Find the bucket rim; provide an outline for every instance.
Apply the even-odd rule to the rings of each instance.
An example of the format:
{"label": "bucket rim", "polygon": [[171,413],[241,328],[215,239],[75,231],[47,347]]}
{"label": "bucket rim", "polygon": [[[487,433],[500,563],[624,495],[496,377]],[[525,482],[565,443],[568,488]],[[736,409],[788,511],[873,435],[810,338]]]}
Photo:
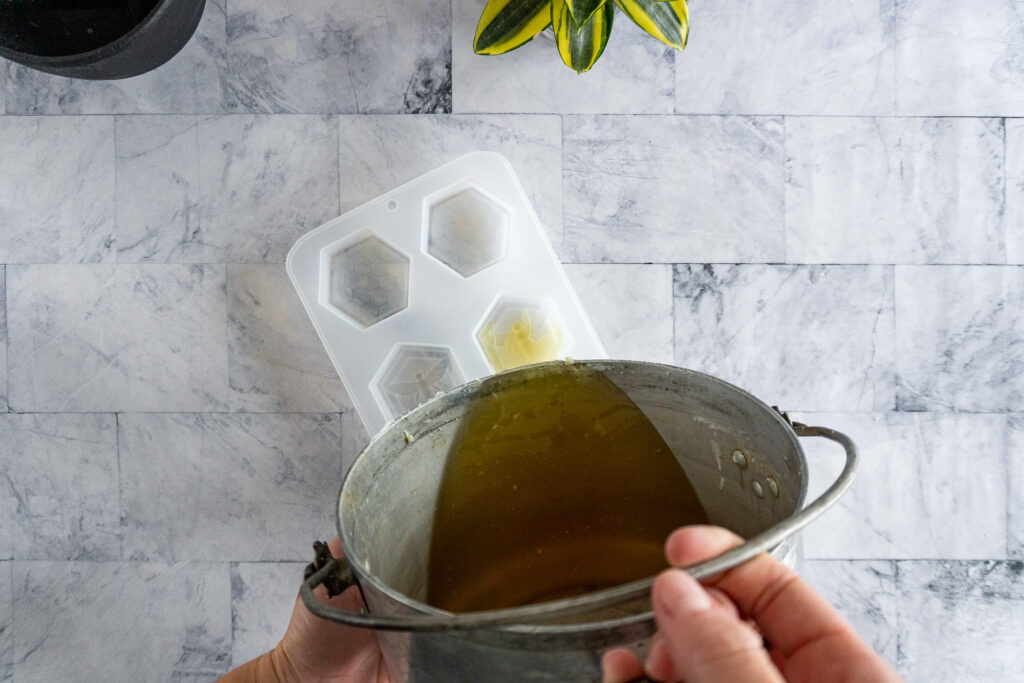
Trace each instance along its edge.
{"label": "bucket rim", "polygon": [[[792,425],[782,413],[744,389],[712,375],[680,366],[646,361],[605,359],[579,360],[567,359],[522,366],[470,381],[435,396],[404,416],[390,422],[374,435],[356,457],[342,480],[337,499],[336,512],[336,527],[342,550],[361,586],[365,582],[388,598],[421,615],[454,618],[460,614],[440,609],[410,597],[386,584],[370,571],[360,559],[349,556],[348,549],[351,543],[342,524],[342,502],[347,485],[367,453],[395,434],[405,432],[406,427],[444,402],[458,399],[476,392],[483,383],[492,381],[497,377],[504,377],[545,368],[578,365],[599,371],[612,370],[618,371],[632,367],[692,377],[714,384],[749,401],[770,416],[787,436],[796,454],[800,476],[800,486],[791,517],[804,507],[808,486],[806,454]],[[555,616],[569,609],[591,603],[608,605],[625,603],[649,596],[657,575],[627,583],[578,596],[526,606],[489,610],[485,613],[506,615],[513,621],[517,611],[523,610],[525,623],[482,628],[481,630],[500,631],[518,635],[564,635],[583,630],[628,628],[655,619],[651,610],[606,620],[561,624],[543,624],[545,608]],[[777,548],[788,544],[784,541]]]}

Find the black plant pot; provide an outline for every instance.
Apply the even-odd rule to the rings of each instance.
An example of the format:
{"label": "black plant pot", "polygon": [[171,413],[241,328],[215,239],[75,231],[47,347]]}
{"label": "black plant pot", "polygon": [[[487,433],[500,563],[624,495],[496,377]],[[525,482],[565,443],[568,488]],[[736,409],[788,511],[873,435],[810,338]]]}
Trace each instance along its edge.
{"label": "black plant pot", "polygon": [[181,50],[194,33],[203,13],[206,0],[0,0],[0,57],[49,73],[73,78],[102,80],[132,77],[157,68]]}

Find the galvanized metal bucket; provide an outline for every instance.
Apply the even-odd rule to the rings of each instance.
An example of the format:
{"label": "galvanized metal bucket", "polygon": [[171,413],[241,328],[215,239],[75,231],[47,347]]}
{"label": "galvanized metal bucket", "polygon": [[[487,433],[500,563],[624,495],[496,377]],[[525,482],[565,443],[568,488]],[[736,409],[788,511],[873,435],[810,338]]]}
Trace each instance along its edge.
{"label": "galvanized metal bucket", "polygon": [[[403,681],[599,681],[601,655],[611,647],[630,646],[642,651],[655,629],[648,596],[654,577],[579,597],[523,607],[455,615],[424,604],[434,509],[445,461],[460,421],[480,391],[497,391],[526,382],[557,362],[509,371],[485,380],[470,382],[430,401],[377,434],[351,467],[339,494],[337,524],[345,558],[332,558],[323,544],[317,543],[317,559],[308,567],[300,595],[308,608],[320,617],[358,627],[377,629],[389,669]],[[731,529],[748,540],[742,545],[687,569],[695,578],[709,577],[766,551],[782,558],[792,551],[796,533],[834,503],[850,484],[856,467],[856,449],[849,437],[829,429],[798,424],[739,388],[705,374],[665,365],[626,361],[576,361],[605,375],[647,414],[688,474],[712,523]],[[846,451],[846,464],[837,480],[815,501],[803,508],[807,485],[807,462],[797,437],[823,437],[840,443]],[[323,583],[331,596],[358,584],[366,606],[364,614],[341,610],[318,601],[312,590]]]}

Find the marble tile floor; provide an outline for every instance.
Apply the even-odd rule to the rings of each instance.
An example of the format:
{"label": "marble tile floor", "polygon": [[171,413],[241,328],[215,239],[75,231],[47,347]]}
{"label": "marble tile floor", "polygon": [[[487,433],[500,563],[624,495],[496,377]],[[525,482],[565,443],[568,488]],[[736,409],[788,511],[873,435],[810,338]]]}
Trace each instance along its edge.
{"label": "marble tile floor", "polygon": [[[210,0],[195,39],[167,65],[140,78],[105,83],[64,80],[0,61],[0,681],[210,680],[273,645],[284,629],[311,540],[329,535],[337,481],[368,438],[283,271],[283,256],[299,234],[466,151],[492,149],[511,159],[610,356],[674,363],[723,377],[808,421],[847,430],[862,446],[863,466],[849,495],[804,534],[802,571],[910,681],[1022,681],[1024,612],[1024,112],[1024,4],[1013,0],[919,0],[693,3],[690,47],[675,55],[619,15],[608,51],[592,72],[579,77],[562,67],[544,37],[505,57],[479,58],[469,48],[480,0],[350,3],[329,0]],[[808,441],[813,494],[837,471],[836,449]]]}

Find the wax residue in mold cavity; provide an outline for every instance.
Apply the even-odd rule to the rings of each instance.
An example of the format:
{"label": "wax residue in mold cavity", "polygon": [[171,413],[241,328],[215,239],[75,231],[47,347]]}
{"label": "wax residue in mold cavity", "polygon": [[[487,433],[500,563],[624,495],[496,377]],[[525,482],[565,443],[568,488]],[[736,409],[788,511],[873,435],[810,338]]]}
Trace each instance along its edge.
{"label": "wax residue in mold cavity", "polygon": [[369,327],[408,307],[409,258],[379,238],[371,235],[335,253],[330,260],[330,303],[365,327]]}
{"label": "wax residue in mold cavity", "polygon": [[488,317],[477,336],[481,348],[488,362],[494,370],[501,371],[530,364],[553,360],[561,357],[566,340],[566,336],[557,318],[549,307],[540,302],[500,302]]}
{"label": "wax residue in mold cavity", "polygon": [[508,211],[475,188],[460,191],[430,208],[427,251],[464,277],[468,277],[501,260],[506,256],[510,215]]}
{"label": "wax residue in mold cavity", "polygon": [[398,417],[412,410],[439,393],[453,388],[464,382],[464,377],[450,349],[443,347],[400,344],[393,353],[378,382],[378,389],[392,417]]}

